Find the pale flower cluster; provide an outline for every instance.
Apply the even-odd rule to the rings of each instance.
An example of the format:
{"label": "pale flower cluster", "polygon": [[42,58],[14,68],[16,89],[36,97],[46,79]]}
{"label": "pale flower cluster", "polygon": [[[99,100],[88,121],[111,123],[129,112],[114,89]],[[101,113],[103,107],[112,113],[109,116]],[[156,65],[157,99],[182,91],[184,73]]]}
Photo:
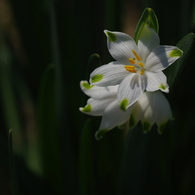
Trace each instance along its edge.
{"label": "pale flower cluster", "polygon": [[158,132],[161,133],[168,120],[172,118],[172,113],[168,101],[161,92],[169,92],[169,87],[167,83],[167,79],[165,75],[162,71],[182,56],[182,52],[178,47],[174,46],[160,45],[159,35],[154,30],[147,28],[136,44],[133,38],[124,33],[118,32],[104,31],[107,37],[107,41],[108,49],[115,61],[108,63],[110,64],[103,65],[93,71],[90,76],[90,84],[86,81],[81,81],[80,86],[84,93],[90,97],[87,102],[86,106],[80,109],[81,112],[95,116],[102,116],[100,127],[96,134],[97,139],[101,138],[104,133],[114,128],[114,127],[122,125],[131,119],[130,125],[132,129],[140,120],[142,122],[143,130],[146,132],[150,130],[154,123],[156,123],[158,127]]}

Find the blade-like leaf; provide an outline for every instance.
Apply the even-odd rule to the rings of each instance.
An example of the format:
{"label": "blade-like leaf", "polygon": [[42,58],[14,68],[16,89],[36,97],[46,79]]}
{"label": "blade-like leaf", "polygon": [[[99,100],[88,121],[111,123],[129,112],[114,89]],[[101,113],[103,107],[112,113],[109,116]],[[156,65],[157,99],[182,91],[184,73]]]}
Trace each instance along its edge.
{"label": "blade-like leaf", "polygon": [[123,143],[123,131],[116,128],[110,131],[106,134],[104,136],[101,140],[97,141],[95,138],[95,133],[96,129],[99,125],[100,121],[98,118],[93,118],[93,120],[89,119],[86,122],[82,130],[81,140],[80,144],[79,167],[79,172],[80,194],[83,195],[91,195],[91,194],[95,195],[99,194],[104,195],[111,194],[116,195],[116,186],[118,177],[118,173],[121,155]]}
{"label": "blade-like leaf", "polygon": [[12,191],[14,195],[19,195],[18,184],[17,176],[16,173],[16,169],[13,150],[12,134],[12,130],[10,130],[9,133],[9,137],[8,141],[9,141],[8,145],[9,151],[9,159],[10,173],[11,177]]}
{"label": "blade-like leaf", "polygon": [[183,56],[178,60],[172,64],[169,68],[165,69],[165,71],[164,72],[167,77],[168,83],[170,87],[171,88],[181,72],[187,60],[191,50],[194,43],[195,37],[193,33],[190,33],[184,37],[178,42],[176,46],[180,48],[183,52]]}
{"label": "blade-like leaf", "polygon": [[39,134],[40,138],[40,148],[42,160],[43,171],[44,175],[47,179],[55,192],[55,194],[64,194],[64,183],[62,173],[62,162],[60,150],[59,135],[57,129],[56,113],[55,96],[54,92],[55,80],[55,75],[53,66],[48,66],[46,69],[42,79],[39,96],[38,115]]}
{"label": "blade-like leaf", "polygon": [[6,125],[7,129],[12,128],[14,129],[13,136],[13,138],[14,152],[19,153],[17,154],[23,155],[24,144],[22,138],[22,130],[21,132],[22,126],[21,128],[20,114],[16,100],[16,95],[14,91],[13,77],[11,68],[12,58],[9,48],[5,45],[1,44],[0,47],[0,88],[1,94],[0,92],[2,102],[5,120]]}
{"label": "blade-like leaf", "polygon": [[[135,128],[131,130],[127,138],[127,142],[126,143],[123,151],[120,169],[118,183],[118,195],[137,194],[143,195],[154,194],[161,194],[163,187],[166,189],[167,194],[173,194],[170,192],[171,186],[171,181],[170,183],[171,174],[167,164],[167,159],[162,159],[168,157],[164,154],[169,152],[164,149],[165,143],[165,139],[157,133],[156,128],[157,127],[153,127],[149,133],[145,134],[143,133],[140,122]],[[162,162],[158,159],[161,158]],[[158,181],[163,181],[162,183]]]}
{"label": "blade-like leaf", "polygon": [[85,124],[82,131],[80,144],[79,165],[79,176],[80,190],[80,194],[83,195],[93,195],[97,194],[95,187],[98,187],[96,186],[95,177],[95,172],[94,170],[95,168],[93,160],[94,162],[94,148],[95,144],[94,133],[91,129],[92,129],[92,122],[90,118],[85,122]]}
{"label": "blade-like leaf", "polygon": [[146,27],[151,27],[149,28],[153,29],[157,34],[159,30],[158,20],[154,12],[151,8],[146,8],[143,13],[138,23],[136,28],[135,33],[134,39],[136,43],[137,43],[142,33],[144,33],[144,31]]}

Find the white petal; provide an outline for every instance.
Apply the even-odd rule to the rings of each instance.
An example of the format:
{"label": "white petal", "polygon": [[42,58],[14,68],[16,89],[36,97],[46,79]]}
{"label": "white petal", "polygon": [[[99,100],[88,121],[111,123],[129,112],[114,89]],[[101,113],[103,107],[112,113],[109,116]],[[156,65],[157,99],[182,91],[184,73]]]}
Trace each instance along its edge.
{"label": "white petal", "polygon": [[90,76],[90,83],[93,85],[102,86],[102,87],[106,86],[110,86],[119,84],[124,78],[130,74],[130,72],[125,69],[124,66],[125,65],[122,65],[117,62],[111,62],[111,63],[99,67],[92,72]]}
{"label": "white petal", "polygon": [[[134,107],[132,111],[132,116],[131,114],[132,120],[133,120],[131,126],[129,126],[133,128],[136,124],[137,124],[139,120],[143,121],[142,118],[143,120],[144,113],[148,107],[149,105],[148,97],[146,96],[146,92],[144,92],[140,97],[136,103],[135,102]],[[131,124],[131,121],[130,122]]]}
{"label": "white petal", "polygon": [[[156,122],[156,123],[158,126],[158,132],[161,133],[165,125],[170,118],[171,120],[172,114],[169,103],[165,97],[160,91],[155,91],[157,92],[151,92],[153,93],[146,92],[146,97],[147,95],[150,106],[151,110],[150,112],[147,108],[147,112],[145,114],[145,120],[148,121]],[[150,114],[151,116],[148,115]]]}
{"label": "white petal", "polygon": [[87,82],[89,81],[81,81],[80,84],[80,86],[83,92],[87,95],[95,99],[102,99],[110,97],[116,97],[117,95],[118,85],[105,87],[100,87],[93,85],[91,85]]}
{"label": "white petal", "polygon": [[156,72],[152,72],[146,71],[145,73],[147,77],[147,83],[146,90],[150,92],[152,92],[160,89],[162,91],[168,93],[169,91],[169,87],[167,83],[167,79],[163,72],[162,71]]}
{"label": "white petal", "polygon": [[96,100],[92,98],[89,98],[87,102],[87,105],[84,107],[83,108],[79,108],[80,111],[86,114],[94,116],[101,116],[106,108],[107,108],[109,104],[113,102],[116,99],[114,98],[106,98],[102,100]]}
{"label": "white petal", "polygon": [[145,27],[139,38],[138,43],[138,48],[142,59],[142,63],[143,61],[145,64],[146,59],[152,51],[152,50],[158,46],[159,46],[160,41],[159,38],[158,34],[152,29],[148,27]]}
{"label": "white petal", "polygon": [[129,107],[126,111],[122,111],[120,108],[119,104],[117,100],[115,100],[107,107],[102,117],[102,119],[99,130],[96,133],[96,138],[99,139],[103,133],[110,130],[119,125],[121,125],[123,124],[129,119],[131,111],[132,111],[133,106]]}
{"label": "white petal", "polygon": [[142,75],[133,73],[131,74],[123,80],[119,86],[118,93],[118,97],[117,97],[119,102],[120,102],[121,109],[124,110],[130,106],[135,102],[137,101],[140,96],[141,96],[144,91],[146,87],[146,79],[145,75]]}
{"label": "white petal", "polygon": [[143,125],[143,129],[146,131],[150,130],[150,129],[155,122],[156,122],[159,127],[159,129],[166,124],[166,122],[170,119],[172,115],[170,107],[168,102],[164,95],[159,91],[154,91],[156,92],[144,92],[143,94],[136,103],[132,113],[134,116],[135,117],[139,117],[139,119],[136,118],[136,120],[141,120]]}
{"label": "white petal", "polygon": [[132,113],[130,117],[130,123],[129,121],[130,128],[134,128],[142,117],[143,113],[141,110],[141,108],[138,102],[139,100],[138,98],[138,101],[133,105],[135,105],[132,111]]}
{"label": "white petal", "polygon": [[141,112],[142,114],[140,115],[140,119],[142,123],[142,127],[144,132],[145,132],[149,131],[155,122],[156,118],[156,113],[153,112],[152,101],[153,101],[150,95],[151,94],[153,93],[146,92],[145,91],[141,97],[140,97],[136,103],[137,108],[138,106],[137,112]]}
{"label": "white petal", "polygon": [[169,119],[170,120],[172,117],[172,113],[169,103],[163,94],[159,92],[156,96],[156,98],[155,98],[157,103],[159,107],[158,110],[160,110],[159,114],[158,115],[158,119],[157,117],[156,123],[158,127],[158,131],[161,135],[162,133],[162,132],[165,126]]}
{"label": "white petal", "polygon": [[105,30],[106,31],[104,31],[107,36],[107,43],[108,49],[110,53],[113,57],[114,59],[123,63],[126,64],[128,63],[128,59],[130,58],[134,58],[134,56],[132,52],[132,50],[137,51],[135,52],[139,53],[137,47],[137,46],[133,38],[128,35],[124,33],[118,32],[113,32]]}
{"label": "white petal", "polygon": [[146,60],[145,68],[150,71],[158,71],[163,70],[169,66],[179,58],[181,57],[183,52],[177,47],[173,46],[167,46],[163,45],[155,48],[150,54]]}

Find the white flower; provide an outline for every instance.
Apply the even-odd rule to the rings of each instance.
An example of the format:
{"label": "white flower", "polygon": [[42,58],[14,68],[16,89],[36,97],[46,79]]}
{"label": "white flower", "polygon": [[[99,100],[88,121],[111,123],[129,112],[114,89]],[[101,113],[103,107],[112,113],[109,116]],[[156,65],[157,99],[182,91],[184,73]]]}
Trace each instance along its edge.
{"label": "white flower", "polygon": [[102,87],[115,85],[119,85],[117,96],[121,109],[125,110],[135,102],[136,102],[141,95],[145,90],[151,92],[161,89],[164,93],[169,91],[167,82],[166,77],[162,71],[170,65],[176,60],[181,57],[183,52],[177,47],[173,46],[159,45],[159,38],[158,34],[151,29],[147,28],[138,41],[138,44],[135,43],[134,39],[126,34],[119,32],[104,31],[107,36],[108,49],[110,53],[116,61],[110,63],[106,65],[101,66],[93,71],[90,76],[90,84],[100,86]]}
{"label": "white flower", "polygon": [[100,125],[99,129],[96,133],[96,139],[97,139],[101,138],[104,133],[112,129],[117,126],[122,125],[128,120],[133,107],[132,106],[128,108],[125,112],[120,109],[120,106],[117,100],[117,95],[118,85],[116,86],[101,87],[95,86],[90,86],[88,82],[86,81],[80,81],[80,86],[83,92],[87,95],[92,97],[88,99],[87,104],[84,108],[79,108],[80,111],[86,114],[94,116],[102,116],[101,124]]}
{"label": "white flower", "polygon": [[154,124],[155,123],[157,124],[158,128],[158,132],[161,134],[167,122],[172,118],[172,114],[170,106],[167,100],[163,94],[159,91],[154,91],[156,92],[146,92],[142,94],[142,95],[135,104],[135,105],[132,112],[130,120],[130,128],[132,128],[137,124],[139,120],[141,120],[143,129],[145,133],[146,132],[149,131]]}

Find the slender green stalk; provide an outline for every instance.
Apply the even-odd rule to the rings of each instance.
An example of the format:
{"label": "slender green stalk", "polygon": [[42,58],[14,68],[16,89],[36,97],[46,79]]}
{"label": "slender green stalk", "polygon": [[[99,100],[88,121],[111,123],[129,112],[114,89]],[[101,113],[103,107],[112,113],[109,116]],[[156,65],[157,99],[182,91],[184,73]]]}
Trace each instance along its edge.
{"label": "slender green stalk", "polygon": [[125,142],[127,138],[129,133],[130,133],[131,130],[129,126],[129,123],[130,117],[125,124],[124,127],[123,131],[124,141]]}
{"label": "slender green stalk", "polygon": [[15,163],[13,150],[12,135],[12,129],[10,129],[9,134],[8,142],[9,156],[9,163],[10,169],[11,181],[12,191],[13,195],[19,195],[18,186],[17,176]]}

